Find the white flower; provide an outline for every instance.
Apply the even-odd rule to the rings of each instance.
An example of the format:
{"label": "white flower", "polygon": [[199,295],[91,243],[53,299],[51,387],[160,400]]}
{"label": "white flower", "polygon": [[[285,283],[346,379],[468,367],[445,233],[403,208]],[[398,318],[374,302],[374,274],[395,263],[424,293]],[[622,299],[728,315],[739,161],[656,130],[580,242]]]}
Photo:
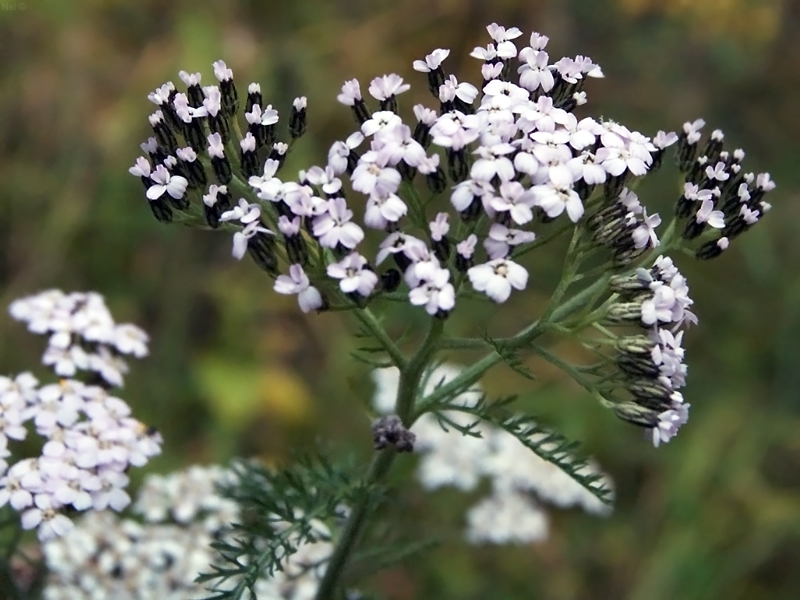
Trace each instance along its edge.
{"label": "white flower", "polygon": [[319,292],[315,287],[311,286],[308,278],[299,264],[290,265],[289,276],[283,275],[278,276],[274,285],[274,289],[277,293],[284,294],[298,294],[298,305],[304,313],[320,308],[323,304],[322,298]]}
{"label": "white flower", "polygon": [[396,113],[389,111],[379,111],[372,114],[371,118],[364,122],[361,127],[361,131],[364,136],[373,136],[382,130],[392,128],[398,125],[402,124],[402,120]]}
{"label": "white flower", "polygon": [[710,166],[706,167],[705,173],[709,180],[716,180],[721,182],[730,179],[730,174],[726,170],[726,164],[723,162],[717,162],[714,167]]}
{"label": "white flower", "polygon": [[449,282],[450,273],[448,269],[438,269],[417,287],[413,288],[409,293],[409,299],[412,305],[419,306],[424,305],[427,313],[431,315],[435,315],[441,311],[447,312],[453,308],[455,303],[455,292],[453,286]]}
{"label": "white flower", "polygon": [[683,125],[683,130],[689,144],[693,144],[700,140],[701,134],[700,130],[704,127],[705,123],[704,119],[698,119],[693,122],[685,122]]}
{"label": "white flower", "polygon": [[236,207],[224,212],[220,216],[220,221],[238,221],[244,225],[258,222],[261,214],[261,206],[255,203],[249,203],[244,198],[240,198]]}
{"label": "white flower", "polygon": [[404,92],[410,89],[410,85],[404,83],[402,77],[396,74],[389,74],[373,79],[369,87],[369,92],[376,100],[383,101],[391,97]]}
{"label": "white flower", "polygon": [[510,260],[501,258],[493,260],[470,268],[467,273],[473,287],[478,291],[485,292],[487,296],[496,302],[501,303],[506,301],[510,295],[512,287],[518,290],[524,289],[527,284],[528,274],[526,269],[520,265]]}
{"label": "white flower", "polygon": [[33,459],[24,459],[11,466],[5,476],[0,479],[0,507],[8,503],[14,510],[19,511],[33,505],[34,495],[42,490],[43,483],[41,475],[38,469],[37,461]]}
{"label": "white flower", "polygon": [[372,195],[383,197],[397,192],[401,181],[400,173],[396,169],[387,166],[386,159],[388,158],[375,151],[368,151],[361,158],[351,177],[351,184],[353,189],[366,195]]}
{"label": "white flower", "polygon": [[424,61],[420,60],[415,60],[413,63],[414,70],[421,72],[430,72],[440,67],[442,62],[449,56],[450,50],[438,48],[430,54],[426,56]]}
{"label": "white flower", "polygon": [[374,289],[378,282],[378,277],[373,271],[368,268],[368,264],[367,259],[354,251],[338,263],[328,265],[327,270],[328,276],[340,280],[340,288],[345,293],[350,293],[357,292],[360,296],[365,297],[369,295]]}
{"label": "white flower", "polygon": [[591,152],[585,151],[578,156],[567,161],[566,166],[571,172],[574,180],[583,179],[587,184],[592,185],[604,183],[606,179],[606,170],[596,162],[596,157]]}
{"label": "white flower", "polygon": [[331,147],[328,154],[328,164],[336,174],[342,174],[347,170],[348,164],[348,159],[353,149],[359,146],[364,139],[364,136],[359,130],[350,135],[344,142],[340,141],[335,142]]}
{"label": "white flower", "polygon": [[557,217],[566,210],[571,222],[577,222],[583,214],[584,208],[580,198],[572,187],[571,175],[560,170],[551,170],[551,181],[547,184],[534,186],[531,190],[534,197],[534,204],[540,206],[550,218]]}
{"label": "white flower", "polygon": [[454,150],[460,150],[480,137],[480,131],[477,127],[478,121],[477,115],[465,115],[459,111],[451,111],[438,117],[430,131],[432,138],[433,144],[443,147],[451,148]]}
{"label": "white flower", "polygon": [[404,253],[411,264],[405,269],[404,280],[410,288],[416,288],[426,281],[431,280],[441,267],[438,259],[435,254],[431,252],[425,244],[414,244],[406,246]]}
{"label": "white flower", "polygon": [[380,249],[376,258],[376,264],[379,265],[390,255],[399,254],[407,255],[411,248],[418,247],[424,250],[428,250],[425,242],[413,236],[399,232],[394,232],[385,238],[380,245]]}
{"label": "white flower", "polygon": [[458,243],[456,247],[457,253],[465,259],[469,259],[473,256],[477,243],[478,239],[475,234],[470,234],[466,239]]}
{"label": "white flower", "polygon": [[216,78],[221,82],[232,80],[233,76],[232,69],[228,68],[225,62],[221,60],[217,60],[212,64],[214,72]]}
{"label": "white flower", "polygon": [[114,328],[113,337],[113,344],[118,351],[123,354],[131,354],[138,358],[146,357],[148,353],[147,345],[149,340],[147,333],[140,328],[132,324],[119,324]]}
{"label": "white flower", "polygon": [[163,165],[158,165],[150,175],[150,179],[156,183],[147,189],[146,195],[148,199],[155,200],[159,198],[165,193],[176,199],[180,199],[184,196],[188,183],[187,179],[178,175],[171,175]]}
{"label": "white flower", "polygon": [[[305,180],[313,185],[321,187],[322,191],[329,196],[336,194],[341,190],[342,184],[341,180],[337,177],[333,167],[329,166],[324,169],[317,166],[312,166],[305,174]],[[304,180],[301,173],[301,181]]]}
{"label": "white flower", "polygon": [[541,87],[542,91],[546,93],[550,91],[554,87],[555,81],[552,72],[548,67],[549,56],[547,52],[541,50],[537,51],[530,47],[526,47],[521,50],[519,54],[520,61],[524,63],[518,69],[520,86],[532,92]]}
{"label": "white flower", "polygon": [[459,83],[454,75],[451,74],[439,88],[439,100],[444,103],[451,102],[456,98],[467,104],[472,104],[479,94],[479,90],[474,86],[466,82]]}
{"label": "white flower", "polygon": [[688,413],[690,406],[689,404],[676,404],[670,409],[659,414],[659,423],[651,429],[652,442],[655,447],[658,447],[660,443],[666,443],[677,434],[678,429],[688,421]]}
{"label": "white flower", "polygon": [[648,166],[644,160],[625,148],[621,147],[602,147],[597,150],[596,156],[596,160],[605,169],[607,173],[613,176],[618,176],[623,174],[627,169],[632,174],[636,176],[641,176],[647,173]]}
{"label": "white flower", "polygon": [[495,23],[493,23],[486,27],[489,34],[495,42],[500,43],[520,37],[523,33],[516,27],[506,28]]}
{"label": "white flower", "polygon": [[687,182],[684,185],[684,198],[691,201],[705,201],[713,198],[713,194],[712,190],[704,189],[701,190],[698,185]]}
{"label": "white flower", "polygon": [[494,223],[490,228],[488,235],[483,244],[490,259],[495,259],[507,257],[510,246],[532,242],[535,238],[535,233],[516,229],[510,229],[499,223]]}
{"label": "white flower", "polygon": [[508,181],[501,184],[499,190],[501,196],[494,196],[490,199],[489,204],[491,208],[498,212],[508,212],[512,220],[516,223],[520,225],[530,222],[533,218],[532,207],[535,201],[535,195],[529,190],[525,190],[520,182],[514,181]]}
{"label": "white flower", "polygon": [[39,382],[30,372],[23,372],[13,379],[4,376],[0,376],[0,408],[4,409],[21,410],[35,401]]}
{"label": "white flower", "polygon": [[280,161],[270,158],[265,161],[262,176],[251,176],[248,181],[249,185],[255,189],[259,198],[266,200],[275,201],[281,190],[283,182],[275,176],[280,166]]}
{"label": "white flower", "polygon": [[436,242],[440,242],[448,234],[450,227],[448,220],[450,216],[445,212],[441,212],[436,215],[435,220],[429,223],[429,228],[431,235],[431,239]]}
{"label": "white flower", "polygon": [[348,106],[353,106],[358,101],[362,100],[360,89],[360,85],[357,79],[347,81],[343,84],[341,93],[336,97],[339,102]]}
{"label": "white flower", "polygon": [[508,143],[500,143],[490,147],[479,146],[474,153],[480,156],[473,164],[471,168],[470,174],[472,178],[478,181],[491,182],[494,177],[498,177],[502,182],[509,182],[514,178],[515,172],[513,164],[511,160],[505,156],[515,151],[515,147]]}
{"label": "white flower", "polygon": [[38,526],[37,536],[41,542],[45,542],[54,538],[62,536],[68,532],[74,527],[74,523],[66,516],[57,512],[54,507],[50,496],[46,494],[37,494],[35,500],[35,508],[32,508],[23,513],[21,521],[23,529],[28,530]]}
{"label": "white flower", "polygon": [[90,356],[81,346],[72,346],[66,349],[62,349],[55,346],[48,346],[42,358],[42,363],[46,365],[52,365],[55,373],[65,377],[71,377],[75,375],[78,370],[85,370],[89,368]]}
{"label": "white flower", "polygon": [[364,224],[368,227],[376,229],[385,230],[389,223],[395,223],[407,213],[407,205],[395,194],[389,194],[386,198],[382,198],[374,196],[370,196],[367,201],[364,219]]}
{"label": "white flower", "polygon": [[410,128],[404,124],[398,124],[392,127],[385,128],[376,133],[372,148],[380,154],[376,163],[387,165],[395,165],[402,161],[413,167],[418,167],[427,158],[424,148],[414,139]]}
{"label": "white flower", "polygon": [[678,141],[678,135],[672,131],[668,133],[660,129],[657,134],[653,139],[653,143],[655,147],[662,150],[672,145]]}
{"label": "white flower", "polygon": [[485,197],[491,197],[494,193],[494,188],[490,183],[469,179],[454,186],[451,198],[451,203],[456,210],[460,212],[466,211],[472,204],[475,198],[483,199]]}
{"label": "white flower", "polygon": [[151,166],[149,162],[146,158],[142,157],[138,157],[136,161],[134,166],[129,168],[129,172],[134,175],[140,177],[149,177],[151,172]]}
{"label": "white flower", "polygon": [[649,245],[654,248],[660,244],[655,230],[655,228],[662,223],[659,214],[647,215],[646,209],[642,208],[642,219],[632,233],[635,248],[643,248]]}
{"label": "white flower", "polygon": [[352,222],[353,212],[348,209],[344,198],[339,197],[328,200],[327,205],[327,211],[315,217],[313,221],[313,233],[322,247],[333,248],[341,245],[349,249],[355,248],[364,238],[364,232],[357,224]]}
{"label": "white flower", "polygon": [[721,210],[714,210],[714,201],[710,199],[705,199],[702,203],[701,208],[696,212],[695,219],[698,224],[706,223],[710,226],[714,228],[720,229],[725,227],[724,214]]}
{"label": "white flower", "polygon": [[272,236],[273,232],[261,226],[259,221],[254,221],[247,224],[242,230],[235,233],[233,237],[232,256],[240,261],[247,249],[249,240],[259,234],[268,234]]}

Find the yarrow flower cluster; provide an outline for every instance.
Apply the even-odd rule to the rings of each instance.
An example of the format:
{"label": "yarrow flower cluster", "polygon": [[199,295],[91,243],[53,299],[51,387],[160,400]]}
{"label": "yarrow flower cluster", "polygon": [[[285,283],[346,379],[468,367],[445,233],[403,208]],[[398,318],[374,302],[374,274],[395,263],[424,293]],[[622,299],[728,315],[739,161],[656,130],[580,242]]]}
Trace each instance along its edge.
{"label": "yarrow flower cluster", "polygon": [[[358,357],[375,368],[377,418],[371,432],[376,454],[358,485],[338,490],[348,477],[321,459],[321,468],[270,480],[311,507],[300,515],[283,512],[280,519],[297,525],[269,536],[309,530],[309,517],[343,503],[352,509],[319,580],[315,598],[343,596],[341,577],[374,509],[374,494],[349,495],[348,489],[378,490],[400,453],[421,452],[418,476],[428,490],[447,485],[470,491],[487,479],[492,492],[467,513],[467,538],[474,542],[529,542],[547,537],[547,516],[538,503],[545,502],[603,513],[613,494],[608,481],[593,464],[576,456],[574,444],[541,426],[536,418],[508,409],[513,397],[489,401],[477,385],[489,368],[502,363],[523,376],[532,377],[528,357],[544,360],[567,374],[619,417],[645,429],[654,446],[670,441],[689,417],[682,393],[688,371],[683,346],[684,328],[697,322],[687,282],[671,258],[684,253],[705,261],[719,256],[771,208],[765,197],[775,186],[768,173],[745,172],[743,151],[726,149],[719,129],[701,144],[702,119],[685,123],[681,132],[659,131],[652,136],[588,113],[587,81],[605,76],[599,65],[585,55],[550,60],[547,36],[492,24],[486,28],[492,41],[469,54],[479,62],[479,73],[470,82],[447,71],[448,49],[438,48],[411,66],[425,77],[433,100],[402,115],[399,100],[411,86],[396,72],[374,78],[364,89],[356,78],[345,82],[336,98],[355,119],[355,131],[330,146],[326,160],[294,174],[285,173],[286,154],[307,129],[307,99],[296,97],[286,119],[266,100],[257,82],[240,91],[224,61],[214,62],[215,83],[203,87],[201,73],[180,72],[183,91],[169,81],[148,95],[157,108],[149,119],[153,132],[129,172],[141,180],[150,209],[158,220],[220,230],[232,235],[232,255],[239,260],[247,253],[272,280],[276,293],[295,296],[302,312],[333,310],[354,312],[367,343]],[[560,278],[540,314],[515,314],[526,323],[509,337],[493,337],[483,325],[461,338],[446,319],[468,298],[503,304],[537,278],[536,251],[562,236],[565,250]],[[216,573],[222,580],[246,573],[253,582],[263,561],[279,568],[289,545],[267,546],[266,554],[245,538],[229,545],[228,570]],[[664,165],[669,150],[680,174],[680,194],[670,215],[657,214],[646,205],[643,179]],[[560,334],[585,348],[596,363],[573,365],[541,342]],[[394,329],[392,310],[400,302],[425,311],[425,334],[417,336],[404,318],[401,336]],[[463,369],[440,365],[440,356],[465,350],[484,351],[483,357]],[[267,521],[287,507],[266,494],[254,503],[272,502]]]}
{"label": "yarrow flower cluster", "polygon": [[[662,131],[651,137],[616,122],[577,114],[587,102],[586,81],[604,76],[601,68],[585,55],[550,61],[547,37],[533,32],[524,46],[520,29],[489,25],[490,43],[470,53],[481,63],[479,84],[462,81],[444,69],[450,50],[439,48],[412,66],[425,75],[436,106],[415,105],[411,123],[400,116],[398,97],[410,88],[399,74],[373,78],[364,97],[359,80],[346,81],[336,99],[351,110],[358,127],[346,140],[333,143],[326,164],[300,171],[296,179],[281,173],[290,144],[306,131],[307,103],[303,96],[294,100],[288,120],[288,138],[281,138],[279,112],[265,101],[258,83],[248,84],[242,119],[238,114],[241,99],[231,71],[222,60],[214,63],[215,85],[201,86],[201,74],[180,73],[186,92],[167,82],[148,96],[158,109],[150,118],[154,134],[142,147],[145,153],[129,171],[142,180],[152,212],[161,221],[171,221],[178,210],[183,221],[233,231],[233,256],[248,254],[273,277],[277,293],[295,295],[304,313],[336,306],[353,309],[385,298],[400,299],[395,292],[404,283],[409,303],[442,320],[455,308],[466,284],[499,305],[528,286],[530,272],[522,257],[564,231],[574,231],[573,259],[594,251],[610,253],[608,273],[634,281],[616,297],[623,303],[601,317],[619,323],[639,319],[653,351],[682,359],[681,333],[666,341],[680,325],[694,321],[683,278],[672,273],[667,251],[690,248],[700,260],[718,257],[736,237],[756,224],[770,207],[763,197],[776,186],[767,174],[746,173],[742,166],[743,150],[725,150],[719,129],[701,146],[702,119],[685,123],[681,133]],[[654,402],[637,381],[628,385],[639,408],[616,398],[618,415],[651,429],[655,444],[668,440],[688,416],[676,390],[683,382],[666,373],[671,368],[660,362],[649,370],[671,380]],[[661,215],[650,214],[633,191],[633,183],[662,166],[666,148],[673,147],[685,182],[670,225],[660,237]],[[656,248],[664,255],[646,282],[641,266]],[[373,256],[365,245],[369,229],[378,233],[379,250]],[[630,376],[628,349],[621,341],[620,373]],[[449,202],[436,204],[424,194],[443,195]],[[665,311],[681,316],[664,321]]]}
{"label": "yarrow flower cluster", "polygon": [[[41,384],[31,373],[25,372],[13,378],[0,375],[0,507],[7,504],[20,513],[23,529],[37,528],[39,539],[44,541],[67,533],[74,526],[68,515],[78,511],[122,510],[131,501],[126,491],[128,468],[144,466],[151,457],[160,453],[161,435],[132,417],[130,407],[121,399],[111,394],[109,387],[122,384],[122,373],[128,369],[119,357],[123,353],[139,357],[147,355],[147,334],[132,324],[115,324],[99,294],[66,294],[53,290],[12,303],[10,311],[14,317],[27,323],[30,331],[51,335],[42,361],[61,375],[76,376],[81,369],[89,372],[88,382],[66,377],[57,383]],[[9,441],[24,441],[32,427],[43,440],[40,456],[27,458],[12,457]]]}
{"label": "yarrow flower cluster", "polygon": [[[147,477],[133,505],[133,516],[123,519],[109,512],[93,512],[82,518],[66,536],[47,542],[43,548],[49,574],[44,593],[45,600],[65,600],[75,598],[113,598],[121,600],[147,598],[178,600],[206,598],[210,592],[194,580],[218,559],[212,543],[227,539],[231,535],[230,524],[242,520],[237,504],[219,494],[216,487],[231,481],[234,473],[217,466],[194,466],[184,471],[165,476],[153,475]],[[264,600],[312,600],[318,586],[320,569],[331,552],[330,531],[322,522],[315,522],[317,541],[300,543],[281,571],[276,571],[272,577],[264,575],[255,582],[252,595],[246,591],[243,597]],[[232,578],[225,583],[232,587],[240,582]]]}
{"label": "yarrow flower cluster", "polygon": [[[466,537],[470,542],[501,544],[544,541],[548,536],[548,517],[540,503],[547,502],[562,508],[578,506],[592,514],[606,515],[610,507],[557,467],[534,454],[510,433],[483,422],[472,428],[472,435],[463,435],[439,420],[443,417],[451,423],[464,427],[474,422],[474,417],[454,411],[447,411],[440,415],[429,413],[421,417],[409,431],[415,438],[415,447],[422,455],[416,475],[425,489],[434,490],[448,485],[466,492],[475,490],[483,480],[491,481],[491,492],[468,511]],[[399,371],[395,368],[373,370],[372,376],[376,386],[373,404],[378,412],[386,414],[392,412],[399,381]],[[453,380],[463,371],[461,367],[444,363],[426,375],[424,382],[425,394]],[[483,393],[477,385],[455,397],[454,404],[474,407]],[[606,488],[611,488],[610,478],[601,476]],[[602,475],[596,470],[584,469],[586,474]]]}

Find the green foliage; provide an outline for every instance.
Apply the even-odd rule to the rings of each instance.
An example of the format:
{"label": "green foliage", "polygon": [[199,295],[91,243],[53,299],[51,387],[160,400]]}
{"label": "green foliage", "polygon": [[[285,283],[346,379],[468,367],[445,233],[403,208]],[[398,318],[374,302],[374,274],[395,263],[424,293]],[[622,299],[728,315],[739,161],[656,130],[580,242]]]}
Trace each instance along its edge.
{"label": "green foliage", "polygon": [[[300,457],[289,466],[274,469],[254,461],[237,461],[232,466],[234,474],[232,481],[220,489],[223,495],[237,502],[242,515],[241,522],[232,525],[232,532],[223,540],[216,541],[212,546],[219,552],[220,562],[211,566],[211,572],[201,575],[197,582],[210,584],[209,590],[216,594],[208,600],[239,600],[248,591],[253,592],[256,581],[282,569],[286,559],[302,544],[316,542],[326,538],[315,522],[328,522],[357,502],[377,500],[378,495],[352,476],[352,466],[336,466],[322,454]],[[232,584],[222,585],[232,579]]]}
{"label": "green foliage", "polygon": [[523,377],[530,380],[535,380],[536,376],[524,363],[524,359],[520,357],[520,352],[501,342],[493,339],[487,335],[484,335],[483,338],[502,358],[506,365]]}

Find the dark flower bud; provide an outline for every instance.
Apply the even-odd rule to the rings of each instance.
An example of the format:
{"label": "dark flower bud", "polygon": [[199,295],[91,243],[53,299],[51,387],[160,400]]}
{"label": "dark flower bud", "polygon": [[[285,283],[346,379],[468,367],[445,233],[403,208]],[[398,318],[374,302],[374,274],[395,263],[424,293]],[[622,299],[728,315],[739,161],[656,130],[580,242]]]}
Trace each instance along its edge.
{"label": "dark flower bud", "polygon": [[416,439],[416,435],[405,427],[399,417],[394,415],[384,417],[373,423],[372,428],[374,447],[377,450],[382,450],[389,446],[394,446],[398,452],[412,452],[414,448],[414,444]]}
{"label": "dark flower bud", "polygon": [[399,286],[402,280],[401,273],[396,269],[390,268],[381,275],[381,286],[384,291],[389,292],[395,291]]}

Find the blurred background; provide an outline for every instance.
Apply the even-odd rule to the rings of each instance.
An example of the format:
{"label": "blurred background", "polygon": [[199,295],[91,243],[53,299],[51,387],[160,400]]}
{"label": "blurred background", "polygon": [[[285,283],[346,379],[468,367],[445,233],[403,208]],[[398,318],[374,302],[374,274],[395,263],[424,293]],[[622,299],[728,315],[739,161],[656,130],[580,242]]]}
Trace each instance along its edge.
{"label": "blurred background", "polygon": [[[330,143],[353,130],[350,112],[334,100],[343,80],[358,77],[364,87],[374,76],[396,71],[414,86],[400,101],[409,115],[412,100],[435,106],[410,63],[438,47],[453,49],[446,68],[463,79],[479,83],[479,63],[467,53],[490,40],[483,27],[496,23],[548,35],[551,60],[583,53],[601,65],[607,78],[590,82],[584,114],[613,119],[650,135],[700,117],[726,133],[726,144],[746,149],[746,170],[771,172],[779,187],[768,197],[775,207],[762,224],[741,238],[720,259],[703,264],[677,259],[689,282],[701,324],[686,334],[690,375],[685,395],[692,406],[692,420],[669,445],[653,450],[638,429],[621,422],[557,373],[531,362],[540,379],[535,384],[499,367],[483,383],[491,394],[520,394],[520,405],[584,444],[617,483],[617,505],[608,519],[553,509],[550,540],[531,546],[475,549],[462,542],[463,511],[473,500],[448,490],[430,496],[404,482],[401,502],[389,511],[412,531],[434,535],[441,543],[422,556],[373,577],[362,587],[388,599],[626,598],[631,600],[800,598],[800,352],[800,251],[794,218],[800,218],[800,37],[800,4],[792,0],[336,0],[281,2],[34,0],[0,5],[0,304],[51,287],[102,292],[116,318],[143,326],[152,335],[151,357],[134,366],[122,395],[140,417],[163,432],[166,453],[147,468],[164,472],[195,463],[223,462],[237,454],[279,460],[323,440],[332,451],[369,455],[368,418],[362,407],[372,393],[367,368],[351,359],[353,325],[340,314],[302,315],[294,298],[274,295],[271,281],[250,262],[230,259],[230,236],[159,224],[148,209],[141,184],[127,172],[149,134],[147,93],[184,69],[212,80],[211,62],[222,57],[233,70],[241,95],[249,81],[260,81],[265,98],[286,115],[295,95],[309,98],[309,132],[293,153],[285,173],[324,162]],[[491,314],[490,332],[509,331],[543,305],[559,271],[556,252],[531,261],[531,287],[501,311],[475,304],[453,319],[452,329],[475,336]],[[0,373],[13,374],[37,364],[44,344],[6,316],[0,318]],[[639,196],[666,214],[675,198],[674,175],[658,177]],[[403,314],[410,323],[423,323],[423,311]],[[410,475],[409,466],[398,471],[397,484]]]}

